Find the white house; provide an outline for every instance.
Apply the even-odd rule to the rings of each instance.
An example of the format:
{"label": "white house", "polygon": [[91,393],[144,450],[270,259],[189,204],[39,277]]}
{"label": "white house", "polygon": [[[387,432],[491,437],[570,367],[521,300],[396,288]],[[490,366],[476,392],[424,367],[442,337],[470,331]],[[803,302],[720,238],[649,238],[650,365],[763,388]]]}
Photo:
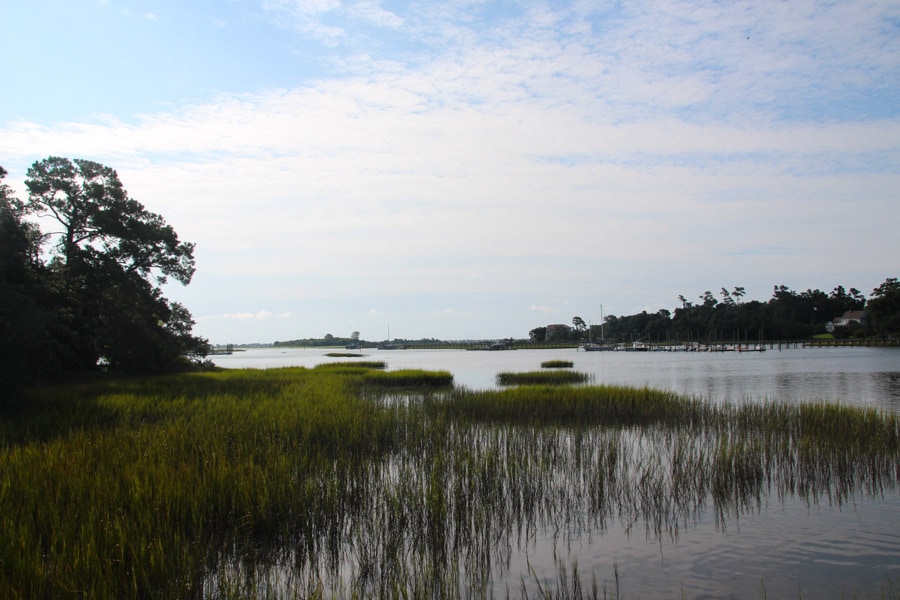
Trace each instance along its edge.
{"label": "white house", "polygon": [[864,311],[846,311],[840,318],[834,319],[834,321],[826,324],[826,329],[829,333],[833,332],[836,327],[845,327],[854,322],[863,327],[868,326],[868,314]]}

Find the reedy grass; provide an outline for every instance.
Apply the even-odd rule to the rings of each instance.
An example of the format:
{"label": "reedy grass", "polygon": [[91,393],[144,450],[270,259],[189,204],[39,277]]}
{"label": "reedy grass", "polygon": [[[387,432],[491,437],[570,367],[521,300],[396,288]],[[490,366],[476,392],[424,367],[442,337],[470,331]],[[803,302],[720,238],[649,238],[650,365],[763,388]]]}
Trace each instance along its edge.
{"label": "reedy grass", "polygon": [[[110,382],[96,397],[76,392],[74,398],[55,398],[73,427],[44,442],[17,441],[0,454],[1,553],[3,557],[0,597],[54,597],[74,590],[93,598],[185,593],[195,589],[224,544],[240,554],[254,551],[256,539],[278,544],[334,526],[334,503],[352,501],[352,489],[359,484],[354,456],[373,456],[387,451],[397,438],[383,409],[348,394],[342,379],[290,370],[264,375],[252,372],[183,376],[131,382]],[[67,393],[64,388],[41,390],[45,402]],[[184,395],[184,390],[208,389],[201,381],[207,380],[215,394]],[[128,396],[114,390],[120,387],[133,388]],[[101,420],[86,416],[99,411]]]}
{"label": "reedy grass", "polygon": [[[346,362],[323,363],[316,366],[315,369],[341,369],[345,368],[368,369],[386,369],[386,361],[344,361]],[[362,355],[353,355],[357,357]]]}
{"label": "reedy grass", "polygon": [[453,376],[449,371],[431,371],[415,369],[403,369],[405,370],[387,371],[379,372],[375,371],[364,374],[363,380],[366,385],[382,388],[400,388],[405,389],[428,388],[440,388],[452,386]]}
{"label": "reedy grass", "polygon": [[523,385],[563,385],[584,383],[591,380],[592,375],[579,372],[557,370],[551,371],[542,371],[520,372],[516,373],[510,372],[501,372],[496,375],[497,384],[502,386]]}
{"label": "reedy grass", "polygon": [[550,360],[541,362],[541,367],[546,369],[563,368],[572,368],[574,365],[573,361],[563,360]]}
{"label": "reedy grass", "polygon": [[[648,536],[675,538],[711,505],[720,527],[758,506],[767,495],[839,502],[896,489],[900,473],[897,415],[872,410],[823,404],[714,405],[649,388],[532,386],[484,392],[404,393],[405,402],[373,402],[372,390],[404,390],[448,383],[449,373],[381,371],[360,367],[223,372],[107,381],[34,391],[34,410],[6,419],[0,431],[0,586],[0,598],[79,596],[97,598],[240,597],[479,597],[491,594],[493,574],[541,532],[558,531],[564,540],[619,523],[628,529],[642,526]],[[561,568],[558,591],[539,584],[537,597],[573,597],[579,578]]]}
{"label": "reedy grass", "polygon": [[[525,423],[606,425],[613,426],[650,424],[664,421],[672,425],[683,425],[701,421],[707,412],[702,402],[695,399],[685,399],[673,393],[649,388],[635,388],[620,386],[573,386],[535,385],[498,390],[480,391],[458,390],[448,399],[447,408],[455,416],[498,422]],[[540,381],[542,376],[558,377],[557,372],[521,374],[529,381]],[[580,374],[563,371],[559,373],[562,377]]]}

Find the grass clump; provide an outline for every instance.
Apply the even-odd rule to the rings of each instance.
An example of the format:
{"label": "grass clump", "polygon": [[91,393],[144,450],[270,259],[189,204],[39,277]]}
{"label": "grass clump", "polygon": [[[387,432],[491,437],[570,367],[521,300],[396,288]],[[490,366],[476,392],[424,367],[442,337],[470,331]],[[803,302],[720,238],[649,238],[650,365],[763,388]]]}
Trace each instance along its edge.
{"label": "grass clump", "polygon": [[572,368],[574,365],[573,361],[563,360],[550,360],[541,362],[541,367],[546,369],[565,368]]}
{"label": "grass clump", "polygon": [[385,369],[386,365],[385,361],[347,361],[343,362],[325,363],[316,366],[315,369],[335,369],[340,370],[345,368],[366,370],[373,369]]}
{"label": "grass clump", "polygon": [[496,379],[497,383],[502,386],[525,385],[562,385],[584,383],[590,381],[592,376],[590,374],[568,371],[532,371],[530,372],[502,372],[497,374]]}
{"label": "grass clump", "polygon": [[[704,416],[705,405],[698,400],[687,399],[671,392],[656,389],[606,385],[598,386],[573,386],[535,385],[496,390],[479,391],[459,390],[446,402],[447,409],[454,417],[493,422],[520,423],[536,422],[561,425],[577,423],[587,426],[628,426],[666,423],[675,426],[701,422]],[[554,375],[550,372],[537,375]],[[562,372],[566,376],[572,373]]]}
{"label": "grass clump", "polygon": [[383,388],[417,389],[424,388],[442,388],[451,386],[453,382],[453,375],[447,371],[430,371],[415,369],[406,369],[393,371],[372,371],[364,374],[363,382],[368,385]]}

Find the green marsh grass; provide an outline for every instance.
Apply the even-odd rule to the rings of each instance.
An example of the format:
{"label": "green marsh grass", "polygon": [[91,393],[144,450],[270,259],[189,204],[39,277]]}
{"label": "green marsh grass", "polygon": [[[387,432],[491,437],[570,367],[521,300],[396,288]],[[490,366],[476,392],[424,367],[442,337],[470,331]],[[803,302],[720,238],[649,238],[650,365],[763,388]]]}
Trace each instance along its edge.
{"label": "green marsh grass", "polygon": [[574,365],[573,361],[563,360],[550,360],[541,362],[541,367],[546,369],[567,368],[572,368]]}
{"label": "green marsh grass", "polygon": [[112,380],[32,391],[33,409],[4,417],[0,429],[0,586],[1,598],[91,597],[96,598],[490,597],[522,582],[522,597],[597,597],[596,576],[557,564],[557,577],[532,581],[528,573],[505,580],[504,569],[539,537],[550,535],[562,545],[616,525],[656,538],[675,539],[710,509],[722,529],[774,497],[840,504],[896,491],[900,472],[897,415],[874,410],[827,404],[711,404],[659,390],[610,386],[530,386],[491,391],[445,388],[453,381],[448,372],[390,371],[358,366],[232,371],[142,379]]}
{"label": "green marsh grass", "polygon": [[431,371],[415,369],[404,369],[393,371],[369,372],[364,375],[363,380],[368,385],[383,388],[403,388],[407,389],[424,388],[442,388],[451,386],[453,382],[453,377],[451,373],[446,371]]}
{"label": "green marsh grass", "polygon": [[246,371],[115,382],[91,386],[40,390],[38,404],[55,406],[63,424],[42,424],[41,441],[4,438],[0,466],[0,506],[2,510],[0,555],[11,558],[2,562],[0,597],[63,597],[73,590],[91,598],[192,595],[225,547],[241,555],[253,554],[261,540],[278,545],[335,526],[332,502],[352,500],[359,462],[351,457],[370,457],[386,451],[396,440],[394,427],[385,411],[348,393],[343,379],[296,369],[261,372]]}
{"label": "green marsh grass", "polygon": [[386,362],[382,361],[342,361],[344,362],[323,363],[315,366],[314,369],[319,370],[339,370],[337,371],[348,370],[351,372],[360,373],[369,370],[382,370],[386,368]]}
{"label": "green marsh grass", "polygon": [[589,374],[579,372],[559,370],[554,370],[550,371],[510,372],[501,372],[496,375],[497,384],[502,386],[523,385],[559,385],[578,384],[588,382],[593,377]]}
{"label": "green marsh grass", "polygon": [[[606,425],[648,425],[665,421],[671,425],[702,424],[707,411],[706,405],[698,400],[684,398],[670,392],[648,388],[636,388],[620,386],[571,386],[539,385],[542,376],[557,377],[556,373],[535,372],[515,375],[526,375],[522,380],[534,381],[536,385],[497,390],[473,392],[463,390],[453,396],[448,404],[448,409],[459,415],[485,420],[515,423],[530,423]],[[563,371],[561,377],[581,374]],[[706,416],[708,422],[712,417]]]}

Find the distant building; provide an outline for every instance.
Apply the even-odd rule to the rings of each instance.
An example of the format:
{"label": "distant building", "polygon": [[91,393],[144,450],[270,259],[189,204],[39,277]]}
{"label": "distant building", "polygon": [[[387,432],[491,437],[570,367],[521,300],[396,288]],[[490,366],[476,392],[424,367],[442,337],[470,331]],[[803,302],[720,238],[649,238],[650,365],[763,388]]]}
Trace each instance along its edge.
{"label": "distant building", "polygon": [[827,323],[825,327],[828,333],[833,333],[837,327],[848,327],[851,323],[855,323],[861,327],[868,327],[868,314],[864,311],[846,311],[841,317]]}
{"label": "distant building", "polygon": [[864,327],[868,326],[868,314],[864,311],[849,311],[844,313],[843,317],[838,318],[833,321],[835,327],[844,326],[848,326],[851,322],[855,322]]}

